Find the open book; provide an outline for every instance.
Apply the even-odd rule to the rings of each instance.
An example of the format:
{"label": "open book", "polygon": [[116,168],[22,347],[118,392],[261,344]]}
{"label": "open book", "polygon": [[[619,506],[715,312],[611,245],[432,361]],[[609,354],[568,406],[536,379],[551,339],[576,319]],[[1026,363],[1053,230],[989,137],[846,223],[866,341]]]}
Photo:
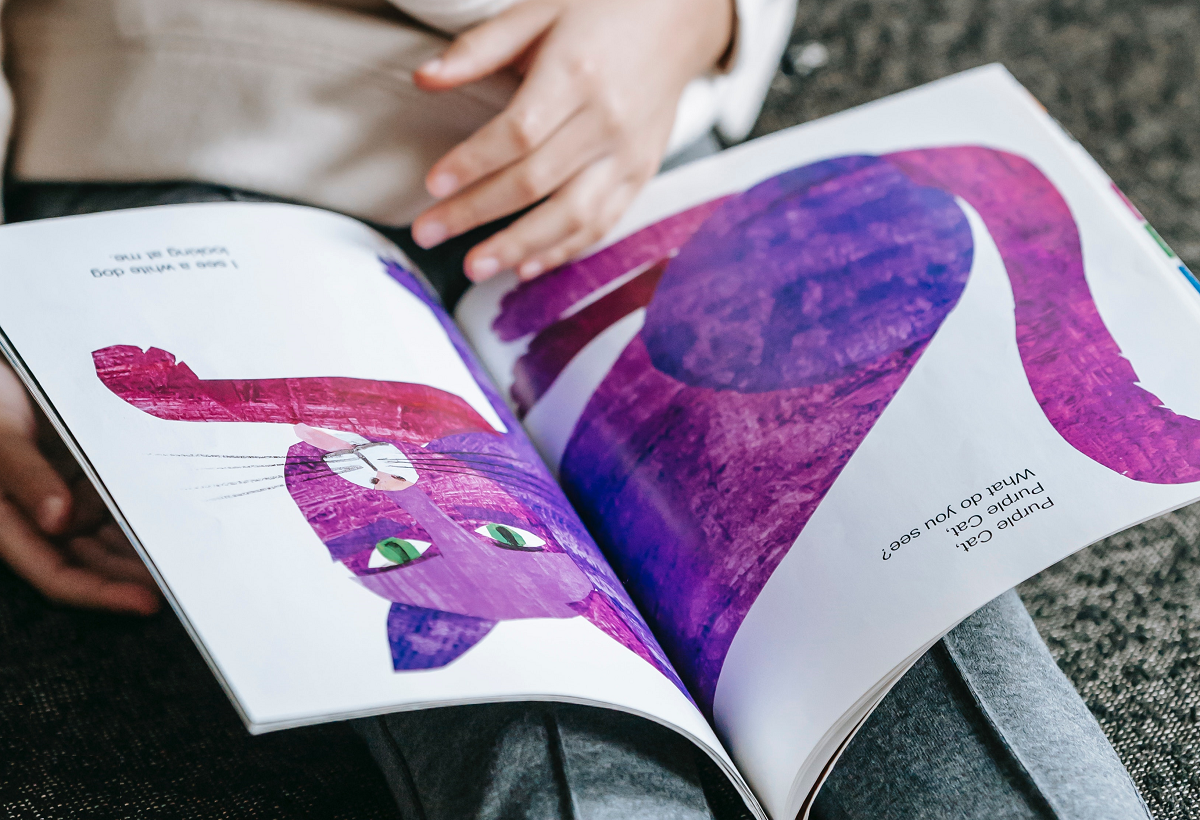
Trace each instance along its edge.
{"label": "open book", "polygon": [[1093,162],[1001,67],[986,67],[745,145],[655,179],[611,236],[586,257],[527,284],[505,276],[470,290],[451,319],[398,248],[351,218],[289,205],[229,203],[162,207],[14,225],[0,229],[2,348],[74,452],[149,566],[252,732],[424,706],[540,698],[598,705],[643,715],[688,736],[723,767],[758,817],[791,818],[802,812],[836,754],[892,684],[944,632],[993,597],[1092,541],[1200,497],[1199,284]]}

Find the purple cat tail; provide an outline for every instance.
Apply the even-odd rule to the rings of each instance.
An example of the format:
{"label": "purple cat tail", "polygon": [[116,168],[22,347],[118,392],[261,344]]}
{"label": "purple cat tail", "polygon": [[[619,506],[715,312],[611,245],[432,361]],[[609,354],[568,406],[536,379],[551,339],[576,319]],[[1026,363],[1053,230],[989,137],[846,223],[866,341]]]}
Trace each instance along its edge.
{"label": "purple cat tail", "polygon": [[387,629],[394,669],[398,671],[439,668],[452,662],[474,646],[488,634],[497,622],[456,614],[395,603],[389,611]]}
{"label": "purple cat tail", "polygon": [[1200,481],[1200,422],[1164,407],[1160,399],[1138,385],[1137,374],[1106,327],[1096,307],[1085,276],[1079,232],[1066,201],[1043,173],[1029,161],[1010,153],[974,146],[905,151],[883,157],[919,184],[934,186],[966,200],[979,214],[1000,251],[1014,294],[1017,343],[1030,387],[1050,423],[1069,444],[1098,463],[1128,478],[1148,483],[1173,484]]}

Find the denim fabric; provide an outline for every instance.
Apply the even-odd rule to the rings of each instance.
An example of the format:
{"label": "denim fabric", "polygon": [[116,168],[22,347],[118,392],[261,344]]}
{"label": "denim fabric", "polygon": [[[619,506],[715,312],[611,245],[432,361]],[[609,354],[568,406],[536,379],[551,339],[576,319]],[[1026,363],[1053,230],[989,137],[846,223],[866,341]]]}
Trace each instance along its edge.
{"label": "denim fabric", "polygon": [[[928,818],[1058,818],[1062,820],[1142,819],[1149,816],[1130,778],[1085,705],[1056,666],[1016,594],[1010,591],[981,609],[949,633],[900,680],[851,741],[816,800],[812,815],[818,820]],[[382,770],[406,820],[494,818],[552,820],[732,820],[747,817],[731,787],[707,757],[667,729],[640,718],[596,708],[533,703],[439,708],[354,722]],[[5,206],[12,219],[30,219],[179,202],[270,199],[256,194],[197,183],[121,184],[42,183],[8,185]],[[468,239],[434,253],[418,251],[404,229],[382,229],[413,255],[448,303],[465,289],[460,262]]]}

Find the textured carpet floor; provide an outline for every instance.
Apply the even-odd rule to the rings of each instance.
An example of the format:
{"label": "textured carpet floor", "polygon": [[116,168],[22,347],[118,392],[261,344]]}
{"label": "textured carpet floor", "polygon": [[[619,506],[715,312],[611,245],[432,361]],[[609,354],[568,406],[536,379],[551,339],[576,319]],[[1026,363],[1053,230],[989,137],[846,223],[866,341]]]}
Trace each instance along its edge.
{"label": "textured carpet floor", "polygon": [[178,620],[169,611],[148,619],[91,613],[52,606],[5,567],[0,566],[0,807],[0,817],[16,820],[84,818],[246,818],[310,818],[324,820],[395,820],[398,814],[387,787],[363,744],[343,723],[250,737]]}
{"label": "textured carpet floor", "polygon": [[[980,64],[1001,61],[1081,141],[1191,268],[1200,270],[1200,4],[1193,2],[1120,2],[1100,0],[1037,2],[1006,0],[927,2],[820,0],[802,3],[785,69],[777,76],[756,133],[762,134],[822,116]],[[1159,820],[1200,817],[1200,509],[1198,505],[1142,526],[1085,550],[1023,585],[1020,591],[1057,660],[1096,715]]]}

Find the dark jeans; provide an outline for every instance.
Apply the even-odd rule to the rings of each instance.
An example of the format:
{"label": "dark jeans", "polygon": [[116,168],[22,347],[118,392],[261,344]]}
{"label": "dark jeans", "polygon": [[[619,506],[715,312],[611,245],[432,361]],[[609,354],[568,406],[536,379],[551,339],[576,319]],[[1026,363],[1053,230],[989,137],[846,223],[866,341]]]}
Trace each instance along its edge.
{"label": "dark jeans", "polygon": [[[1015,593],[1009,591],[957,626],[903,677],[853,738],[812,808],[815,818],[1061,818],[1096,820],[1149,817],[1134,786],[1094,719],[1054,662]],[[519,818],[690,820],[749,817],[728,782],[708,758],[671,731],[639,718],[592,707],[521,703],[442,708],[360,720],[356,725],[384,772],[405,818],[416,820]],[[110,184],[10,184],[4,201],[10,221],[182,202],[269,199],[224,187],[192,183]],[[466,251],[487,228],[428,252],[415,247],[406,229],[380,228],[420,265],[449,306],[466,290],[460,264]]]}

